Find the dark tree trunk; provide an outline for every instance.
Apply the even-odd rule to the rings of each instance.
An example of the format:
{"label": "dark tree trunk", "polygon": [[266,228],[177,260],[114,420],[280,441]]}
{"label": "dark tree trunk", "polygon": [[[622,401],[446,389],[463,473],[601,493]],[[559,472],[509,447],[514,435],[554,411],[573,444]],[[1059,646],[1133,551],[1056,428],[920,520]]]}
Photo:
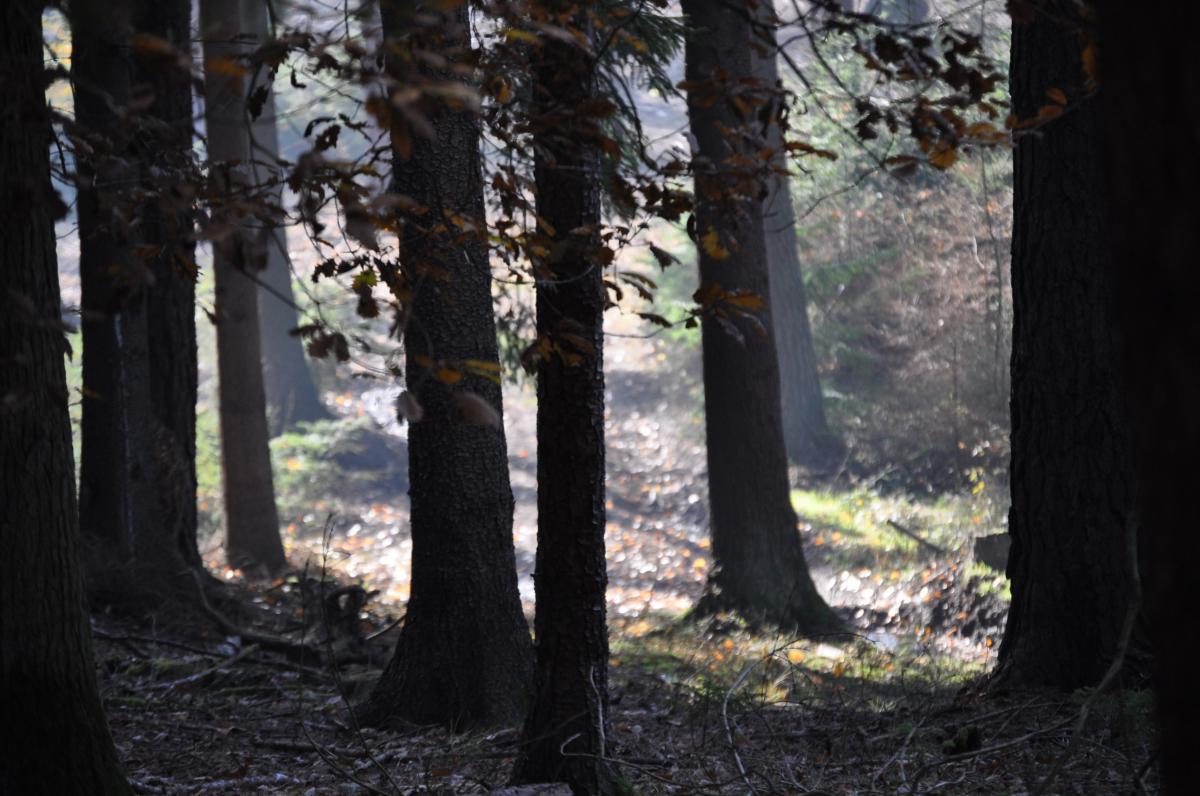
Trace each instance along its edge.
{"label": "dark tree trunk", "polygon": [[[787,175],[774,173],[767,180],[768,193],[763,203],[763,220],[771,294],[772,329],[779,359],[783,431],[788,458],[795,463],[813,467],[829,466],[841,447],[827,424],[807,308],[807,300],[801,265],[797,250],[796,219]],[[766,53],[751,49],[753,75],[765,89],[774,89],[779,83],[774,29],[759,28],[755,40],[770,48]],[[767,129],[766,144],[777,152],[773,162],[776,169],[785,170],[789,165],[784,148],[783,132],[778,123],[771,123]],[[771,26],[774,15],[763,14],[766,25]]]}
{"label": "dark tree trunk", "polygon": [[[230,213],[219,214],[223,235],[213,243],[220,415],[226,530],[226,555],[232,566],[274,573],[286,566],[274,496],[260,350],[256,276],[265,264],[267,234]],[[223,165],[232,162],[249,163],[252,157],[246,80],[233,70],[205,70],[205,115],[214,189],[230,195],[253,189],[252,180]],[[262,6],[254,0],[201,0],[201,25],[205,61],[238,59],[258,45],[253,35]]]}
{"label": "dark tree trunk", "polygon": [[[396,716],[420,724],[436,723],[457,727],[515,722],[525,714],[532,677],[533,650],[519,595],[512,532],[513,499],[509,481],[506,440],[500,417],[502,405],[485,225],[479,123],[469,111],[454,110],[440,103],[428,109],[435,137],[414,139],[410,156],[393,151],[394,189],[429,208],[427,214],[404,216],[402,259],[406,282],[414,286],[405,335],[408,387],[423,409],[423,418],[412,424],[408,439],[412,542],[412,588],[404,623],[393,657],[368,702],[370,718],[380,722]],[[467,6],[447,13],[431,33],[412,33],[410,13],[385,3],[383,19],[390,48],[429,48],[458,60],[470,54]],[[481,234],[464,241],[460,233],[436,230],[450,213],[477,220]],[[482,399],[496,414],[494,426],[464,411],[463,400]],[[436,378],[434,362],[443,362],[464,374],[453,386]],[[481,373],[480,362],[495,366],[494,381]],[[448,73],[429,76],[444,81]],[[474,359],[473,369],[461,365]]]}
{"label": "dark tree trunk", "polygon": [[1195,189],[1200,182],[1200,129],[1193,103],[1200,89],[1200,72],[1194,54],[1194,32],[1190,6],[1161,1],[1148,3],[1100,3],[1102,92],[1107,137],[1104,167],[1110,199],[1107,230],[1118,272],[1126,389],[1134,416],[1141,503],[1139,515],[1148,561],[1145,593],[1150,611],[1160,732],[1158,737],[1164,794],[1175,796],[1195,793],[1200,776],[1200,759],[1195,750],[1195,724],[1200,708],[1193,651],[1185,640],[1196,633],[1189,620],[1179,621],[1200,599],[1200,581],[1194,571],[1200,556],[1200,534],[1196,533],[1195,463],[1200,444],[1200,389],[1195,375],[1200,325],[1194,302],[1200,290]]}
{"label": "dark tree trunk", "polygon": [[1018,138],[1014,155],[1013,315],[1010,548],[1008,567],[1013,597],[999,658],[996,682],[1073,689],[1097,684],[1112,663],[1137,584],[1129,542],[1135,497],[1131,434],[1119,383],[1115,263],[1104,235],[1105,212],[1101,123],[1099,101],[1086,99],[1078,27],[1062,21],[1066,4],[1037,7],[1031,22],[1013,24],[1011,87],[1015,112],[1021,119],[1035,117],[1052,87],[1065,92],[1074,108],[1038,131]]}
{"label": "dark tree trunk", "polygon": [[131,793],[120,768],[97,693],[91,644],[83,597],[67,390],[63,358],[65,352],[51,207],[59,205],[50,184],[50,126],[44,95],[40,1],[14,0],[0,4],[0,83],[5,89],[0,113],[0,214],[6,229],[0,240],[0,550],[0,703],[8,730],[0,762],[0,793],[29,796],[124,796]]}
{"label": "dark tree trunk", "polygon": [[[267,242],[266,269],[260,276],[259,309],[262,362],[270,428],[273,435],[277,435],[301,422],[329,420],[332,416],[322,402],[300,338],[289,333],[300,325],[292,279],[292,272],[285,227],[274,227]],[[268,94],[261,113],[252,125],[256,161],[272,165],[278,162],[279,146],[275,94],[274,89]],[[253,32],[264,41],[268,33],[265,2],[257,10],[255,20],[261,26]],[[271,203],[282,206],[283,186],[280,182],[270,192]],[[257,85],[268,79],[265,71],[258,75]],[[267,169],[260,166],[260,174],[266,176]]]}
{"label": "dark tree trunk", "polygon": [[[756,318],[745,317],[731,303],[714,300],[701,325],[713,550],[716,563],[700,612],[729,608],[753,620],[763,620],[813,635],[839,629],[840,622],[815,589],[807,568],[790,499],[780,408],[780,377],[774,337],[761,331],[772,324],[766,309]],[[751,28],[745,10],[704,2],[684,2],[683,8],[698,32],[686,42],[690,126],[700,148],[693,162],[697,192],[696,231],[700,245],[701,293],[756,296],[770,306],[770,291],[761,202],[736,196],[754,196],[761,184],[759,174],[737,174],[722,165],[733,151],[753,157],[757,149],[753,118],[740,118],[728,93],[747,90],[743,80],[751,77]],[[719,72],[728,76],[726,82],[712,80]]]}
{"label": "dark tree trunk", "polygon": [[[148,293],[148,310],[150,386],[156,433],[156,475],[162,545],[193,567],[202,564],[197,546],[196,453],[197,353],[195,314],[195,243],[189,190],[185,189],[190,170],[193,129],[190,73],[174,59],[139,51],[134,60],[135,93],[150,92],[153,98],[137,136],[137,154],[153,197],[142,210],[142,241],[156,251],[146,262],[154,277]],[[133,26],[138,32],[159,37],[174,46],[178,52],[190,55],[190,0],[138,0]]]}
{"label": "dark tree trunk", "polygon": [[162,545],[160,507],[155,494],[157,466],[155,424],[147,421],[151,416],[149,335],[146,321],[150,278],[144,264],[134,257],[133,198],[121,190],[137,181],[131,123],[118,113],[130,104],[132,63],[127,40],[131,30],[131,2],[73,3],[70,7],[73,49],[72,68],[77,131],[88,139],[91,153],[77,162],[83,345],[83,399],[80,503],[82,528],[104,554],[125,560],[169,558],[176,552]]}
{"label": "dark tree trunk", "polygon": [[570,44],[544,35],[534,51],[533,113],[537,212],[550,226],[546,248],[552,253],[537,265],[537,334],[547,352],[538,364],[538,541],[536,567],[536,666],[534,703],[526,719],[514,775],[515,783],[567,782],[576,794],[615,793],[617,779],[606,761],[608,640],[606,624],[605,497],[603,314],[606,296],[595,230],[601,219],[595,128],[575,111],[595,93],[597,83],[589,54]]}

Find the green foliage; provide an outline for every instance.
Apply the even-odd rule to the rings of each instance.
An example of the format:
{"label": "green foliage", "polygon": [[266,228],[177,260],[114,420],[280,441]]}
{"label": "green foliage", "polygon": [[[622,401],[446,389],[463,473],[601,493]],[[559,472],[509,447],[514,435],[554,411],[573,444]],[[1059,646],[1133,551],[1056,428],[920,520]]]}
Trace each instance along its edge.
{"label": "green foliage", "polygon": [[792,502],[804,531],[833,565],[846,567],[893,568],[904,573],[920,568],[920,544],[892,527],[889,521],[896,521],[931,543],[948,550],[967,547],[974,536],[1003,530],[1005,526],[1004,512],[995,494],[985,484],[983,488],[942,495],[935,499],[917,499],[900,492],[883,492],[865,487],[792,490]]}
{"label": "green foliage", "polygon": [[994,594],[1005,603],[1011,603],[1012,596],[1011,591],[1011,583],[1004,573],[996,571],[984,564],[977,562],[973,562],[967,573],[975,590],[981,595],[986,596]]}

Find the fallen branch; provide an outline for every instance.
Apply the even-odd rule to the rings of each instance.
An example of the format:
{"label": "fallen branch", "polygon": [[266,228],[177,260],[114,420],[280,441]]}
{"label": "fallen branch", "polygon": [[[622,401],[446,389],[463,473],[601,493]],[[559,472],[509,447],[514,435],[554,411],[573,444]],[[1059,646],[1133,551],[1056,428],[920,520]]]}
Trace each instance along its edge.
{"label": "fallen branch", "polygon": [[909,529],[892,519],[888,519],[887,524],[903,535],[915,541],[922,546],[940,555],[947,555],[948,551],[928,541],[913,531]]}
{"label": "fallen branch", "polygon": [[401,616],[396,619],[384,627],[378,630],[373,632],[365,637],[364,641],[370,642],[382,636],[393,629],[398,626],[404,621],[405,617]]}
{"label": "fallen branch", "polygon": [[242,648],[236,653],[199,672],[194,673],[185,677],[164,683],[153,683],[146,686],[146,690],[168,689],[187,684],[194,683],[231,666],[258,651],[259,646],[252,644]]}
{"label": "fallen branch", "polygon": [[909,794],[915,794],[917,785],[922,777],[927,773],[941,766],[968,760],[1021,745],[1037,737],[1061,730],[1072,723],[1072,718],[1067,718],[1051,726],[1032,731],[1014,739],[976,750],[948,756],[927,764],[917,771],[909,788]]}

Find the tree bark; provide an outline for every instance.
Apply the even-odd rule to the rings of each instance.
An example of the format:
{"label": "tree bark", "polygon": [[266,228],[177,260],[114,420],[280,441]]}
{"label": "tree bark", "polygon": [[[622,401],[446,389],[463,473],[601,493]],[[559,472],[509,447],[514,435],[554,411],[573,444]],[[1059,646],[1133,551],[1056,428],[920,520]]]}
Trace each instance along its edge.
{"label": "tree bark", "polygon": [[[436,723],[456,727],[511,723],[525,715],[532,678],[533,650],[519,595],[512,532],[513,505],[503,424],[498,349],[493,312],[483,190],[479,122],[471,112],[431,101],[428,114],[435,136],[414,139],[410,155],[393,149],[394,190],[420,203],[427,212],[403,216],[402,261],[405,282],[413,287],[405,337],[408,389],[423,409],[423,418],[412,424],[408,439],[412,542],[412,584],[404,625],[393,656],[367,703],[369,718],[380,723],[396,716],[418,724]],[[395,50],[428,49],[460,61],[470,56],[468,8],[464,5],[439,17],[440,24],[427,30],[413,26],[412,11],[384,2],[383,17],[390,59],[406,60]],[[467,415],[462,401],[480,399],[496,413],[494,424]],[[469,236],[442,226],[451,213],[475,222],[480,232]],[[451,385],[436,377],[437,362],[454,369],[462,378]],[[424,76],[438,82],[451,79],[449,72]],[[406,84],[398,63],[392,70],[400,86]]]}
{"label": "tree bark", "polygon": [[[714,299],[701,323],[713,550],[716,565],[699,612],[730,608],[755,621],[762,620],[807,634],[829,633],[840,628],[840,622],[816,591],[806,565],[790,497],[780,407],[779,363],[774,337],[762,330],[773,323],[766,308],[756,319],[740,313],[734,305]],[[752,77],[750,24],[745,10],[704,2],[683,2],[683,9],[698,33],[688,38],[685,51],[690,126],[699,148],[693,159],[696,188],[695,232],[698,236],[701,284],[699,294],[755,297],[772,306],[761,202],[756,199],[762,179],[755,169],[740,173],[724,164],[732,153],[754,157],[762,138],[750,128],[754,119],[741,117],[729,95],[746,89],[745,80]]]}
{"label": "tree bark", "polygon": [[14,0],[0,5],[0,82],[5,92],[0,114],[0,212],[7,229],[0,239],[0,549],[0,699],[7,724],[11,725],[0,760],[0,793],[119,796],[131,793],[118,762],[97,693],[90,636],[83,599],[67,387],[62,357],[65,351],[51,208],[61,204],[50,185],[50,124],[44,96],[40,1]]}
{"label": "tree bark", "polygon": [[1063,22],[1064,3],[1036,6],[1032,22],[1014,23],[1010,80],[1014,112],[1022,119],[1036,117],[1051,88],[1063,91],[1073,105],[1064,116],[1017,140],[1014,156],[1013,314],[1010,549],[1008,568],[1013,596],[996,675],[998,683],[1073,689],[1097,684],[1117,654],[1122,627],[1135,594],[1136,578],[1129,542],[1135,497],[1132,436],[1120,385],[1115,262],[1104,236],[1105,206],[1102,121],[1098,101],[1086,98],[1078,28]]}
{"label": "tree bark", "polygon": [[[228,211],[219,212],[220,236],[213,244],[221,438],[226,529],[226,556],[232,566],[275,574],[286,565],[275,502],[261,361],[256,276],[265,265],[267,233]],[[209,69],[212,63],[235,62],[258,46],[252,32],[260,27],[255,21],[263,6],[254,0],[201,0],[201,28],[204,45],[206,101],[205,115],[214,189],[229,196],[254,190],[254,170],[248,166],[252,158],[246,79],[235,69]]]}
{"label": "tree bark", "polygon": [[1177,619],[1200,599],[1200,583],[1194,573],[1200,556],[1200,536],[1196,534],[1195,460],[1200,444],[1200,392],[1194,372],[1200,323],[1193,304],[1200,291],[1200,272],[1196,267],[1197,238],[1195,188],[1200,182],[1200,123],[1191,102],[1200,86],[1189,7],[1169,2],[1130,4],[1111,2],[1099,3],[1101,76],[1106,140],[1103,172],[1110,197],[1107,232],[1117,270],[1125,387],[1133,412],[1141,503],[1139,515],[1148,561],[1145,591],[1151,618],[1163,793],[1174,796],[1193,793],[1200,778],[1200,757],[1195,754],[1195,723],[1200,707],[1192,650],[1183,640]]}
{"label": "tree bark", "polygon": [[197,544],[196,464],[197,349],[195,315],[195,238],[189,185],[193,133],[191,75],[176,56],[190,56],[190,0],[138,0],[134,17],[135,31],[158,37],[173,46],[177,54],[163,55],[135,50],[134,92],[150,92],[154,100],[144,112],[148,122],[139,126],[136,151],[151,198],[141,212],[142,242],[154,251],[146,263],[154,277],[148,293],[149,380],[156,432],[156,480],[162,545],[191,567],[202,566]]}
{"label": "tree bark", "polygon": [[77,158],[83,353],[83,395],[80,505],[83,530],[99,550],[118,559],[167,560],[175,551],[162,546],[160,508],[155,492],[157,467],[155,426],[151,421],[149,334],[147,324],[148,291],[153,277],[135,255],[134,200],[125,189],[137,181],[131,123],[119,115],[132,98],[128,37],[131,32],[132,3],[125,0],[108,4],[76,2],[69,7],[72,32],[72,74],[77,132],[88,139],[90,152]]}
{"label": "tree bark", "polygon": [[[547,257],[534,265],[537,270],[537,334],[544,352],[537,369],[538,509],[535,696],[524,726],[519,756],[514,768],[513,783],[566,782],[576,794],[616,793],[616,777],[606,760],[608,646],[606,612],[603,314],[606,298],[596,232],[601,217],[595,126],[575,111],[596,93],[596,80],[591,56],[575,45],[544,35],[534,49],[533,112],[537,214],[545,221]],[[581,14],[574,19],[578,30],[590,30]],[[558,4],[546,3],[542,10],[557,10]]]}
{"label": "tree bark", "polygon": [[[789,459],[795,463],[817,468],[829,465],[841,448],[840,442],[831,432],[827,423],[807,307],[807,300],[795,229],[796,220],[787,173],[788,163],[783,132],[776,119],[772,118],[766,129],[766,145],[776,152],[772,164],[777,171],[766,179],[767,195],[763,202],[763,220],[771,295],[770,311],[779,364],[784,442]],[[758,29],[755,41],[769,48],[765,53],[751,47],[752,73],[764,89],[773,90],[780,85],[774,29],[774,13],[761,13],[769,7],[763,5],[759,18],[767,25]],[[781,94],[771,98],[777,102],[783,98]]]}

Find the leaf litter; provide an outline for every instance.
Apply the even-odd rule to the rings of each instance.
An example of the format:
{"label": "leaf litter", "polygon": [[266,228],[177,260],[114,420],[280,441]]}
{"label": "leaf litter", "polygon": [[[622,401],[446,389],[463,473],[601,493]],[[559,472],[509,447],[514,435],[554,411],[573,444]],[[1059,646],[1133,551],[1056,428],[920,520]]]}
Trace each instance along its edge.
{"label": "leaf litter", "polygon": [[[856,630],[857,640],[835,644],[770,635],[722,615],[697,625],[678,619],[699,597],[712,561],[706,533],[707,497],[696,357],[654,338],[610,337],[607,360],[609,610],[612,642],[609,755],[637,792],[697,794],[1157,793],[1149,698],[1145,692],[1118,690],[1099,697],[1077,743],[1070,744],[1083,694],[983,693],[977,686],[994,661],[1007,603],[979,586],[990,577],[957,548],[935,557],[915,543],[893,541],[864,560],[850,526],[802,515],[798,526],[818,585]],[[226,591],[224,610],[241,625],[292,639],[305,655],[263,649],[203,625],[158,618],[150,625],[101,614],[93,618],[99,681],[115,740],[138,793],[222,794],[486,793],[505,784],[513,760],[518,727],[466,734],[421,727],[390,733],[359,727],[353,711],[387,660],[409,587],[407,497],[367,492],[315,497],[309,511],[289,519],[285,540],[297,574],[270,584],[243,583],[222,567],[217,549],[207,561]],[[513,533],[526,610],[533,614],[532,566],[536,542],[534,404],[527,390],[506,390],[505,416],[517,509]],[[341,395],[340,411],[374,417],[403,443],[404,429],[394,423],[395,390]],[[322,618],[322,596],[351,583],[370,600],[339,621]]]}

